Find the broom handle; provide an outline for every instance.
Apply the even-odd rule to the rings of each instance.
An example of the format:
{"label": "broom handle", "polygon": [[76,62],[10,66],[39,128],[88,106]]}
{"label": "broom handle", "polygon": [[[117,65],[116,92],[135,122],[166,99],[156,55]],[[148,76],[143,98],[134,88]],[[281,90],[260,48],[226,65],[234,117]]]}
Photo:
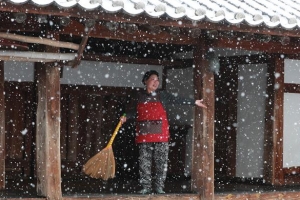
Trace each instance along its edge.
{"label": "broom handle", "polygon": [[[107,148],[111,147],[114,140],[122,124],[122,121],[120,120],[117,126],[114,131],[112,136],[109,141],[106,147]],[[122,115],[125,116],[125,115],[126,114]]]}

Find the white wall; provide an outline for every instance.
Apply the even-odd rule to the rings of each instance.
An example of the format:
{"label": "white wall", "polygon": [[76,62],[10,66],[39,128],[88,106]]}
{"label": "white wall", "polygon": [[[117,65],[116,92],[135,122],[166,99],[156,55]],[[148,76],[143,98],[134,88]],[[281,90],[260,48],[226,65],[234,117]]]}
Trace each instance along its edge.
{"label": "white wall", "polygon": [[284,96],[284,112],[283,143],[283,167],[289,167],[300,166],[300,94],[289,93],[285,93]]}
{"label": "white wall", "polygon": [[237,132],[236,164],[236,177],[262,177],[263,173],[263,161],[264,139],[264,119],[266,91],[266,77],[267,69],[266,65],[253,65],[240,65],[238,74],[239,78],[238,85],[238,96],[237,125],[238,123]]}
{"label": "white wall", "polygon": [[61,80],[61,84],[67,84],[90,85],[105,86],[128,87],[145,87],[142,83],[142,78],[144,73],[151,69],[158,71],[161,75],[162,71],[162,66],[154,65],[125,64],[119,63],[98,62],[94,61],[82,61],[80,65],[76,68],[64,67],[63,73],[63,77]]}
{"label": "white wall", "polygon": [[300,62],[299,60],[285,59],[284,62],[284,81],[285,83],[289,83],[300,84]]}
{"label": "white wall", "polygon": [[[284,116],[283,139],[283,167],[289,167],[300,166],[300,153],[299,155],[300,149],[300,94],[294,93],[284,93]],[[285,70],[284,77],[285,83],[291,83],[300,84],[300,61],[298,60],[285,59],[284,64],[284,72]]]}
{"label": "white wall", "polygon": [[[141,81],[144,73],[151,69],[158,71],[161,75],[162,71],[162,66],[154,65],[123,64],[116,63],[112,63],[89,61],[82,61],[80,65],[76,68],[66,67],[63,68],[63,78],[61,78],[61,84],[93,85],[100,86],[132,87],[144,87]],[[5,81],[30,82],[34,81],[34,63],[28,62],[17,62],[9,61],[4,63],[4,71]]]}
{"label": "white wall", "polygon": [[34,78],[34,73],[33,75],[34,67],[34,63],[28,62],[22,62],[6,61],[8,62],[4,62],[4,77],[5,81],[25,82],[33,82]]}

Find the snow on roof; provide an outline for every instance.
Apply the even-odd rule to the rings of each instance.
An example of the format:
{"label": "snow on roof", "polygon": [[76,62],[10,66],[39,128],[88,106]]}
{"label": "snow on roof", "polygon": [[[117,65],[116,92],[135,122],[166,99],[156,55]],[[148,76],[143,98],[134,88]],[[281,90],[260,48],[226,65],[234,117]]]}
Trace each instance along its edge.
{"label": "snow on roof", "polygon": [[87,10],[104,10],[107,12],[124,12],[134,16],[145,13],[152,17],[159,17],[163,15],[167,15],[174,19],[179,19],[184,17],[193,21],[205,20],[217,23],[225,20],[231,24],[235,24],[246,23],[252,26],[264,25],[271,28],[278,27],[286,29],[299,28],[300,26],[300,11],[299,0],[7,0],[15,4],[32,3],[38,6],[46,6],[50,4],[54,4],[61,8],[67,8],[77,6]]}

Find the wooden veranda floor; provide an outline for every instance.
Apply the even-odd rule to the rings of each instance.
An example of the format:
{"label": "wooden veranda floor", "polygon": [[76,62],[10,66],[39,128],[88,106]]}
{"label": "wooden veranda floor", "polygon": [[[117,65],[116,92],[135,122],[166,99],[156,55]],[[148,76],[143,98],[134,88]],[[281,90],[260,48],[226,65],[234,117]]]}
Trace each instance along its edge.
{"label": "wooden veranda floor", "polygon": [[[129,199],[133,200],[138,199],[162,199],[183,200],[187,199],[191,200],[195,199],[199,199],[199,195],[195,193],[191,192],[190,183],[190,179],[168,179],[166,183],[166,189],[165,187],[166,194],[162,195],[153,194],[147,195],[141,195],[134,193],[140,188],[136,180],[125,181],[116,179],[105,182],[87,178],[86,179],[70,180],[63,180],[62,182],[63,200],[70,200],[74,199],[78,200],[95,199],[93,200],[108,199]],[[224,183],[215,183],[215,200],[236,199],[242,199],[253,200],[251,199],[276,200],[282,199],[289,200],[300,200],[300,185],[275,187],[270,185],[265,185],[258,183],[235,182],[235,183],[230,182]],[[0,192],[0,199],[6,199],[13,200],[17,199],[28,200],[41,200],[46,198],[37,196],[35,181],[31,180],[23,180],[7,180],[6,189]]]}

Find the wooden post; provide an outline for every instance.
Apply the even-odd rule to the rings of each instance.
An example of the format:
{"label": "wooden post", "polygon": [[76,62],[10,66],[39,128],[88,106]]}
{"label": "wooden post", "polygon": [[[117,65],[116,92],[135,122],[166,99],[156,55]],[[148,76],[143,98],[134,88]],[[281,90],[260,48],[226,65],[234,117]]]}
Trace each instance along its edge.
{"label": "wooden post", "polygon": [[5,156],[6,158],[5,151],[5,109],[4,85],[4,62],[2,61],[0,61],[0,190],[3,189],[5,189]]}
{"label": "wooden post", "polygon": [[[61,181],[61,169],[60,146],[60,67],[54,63],[49,63],[47,64],[41,64],[36,66],[38,98],[37,115],[36,147],[37,161],[37,191],[38,195],[45,196],[49,199],[54,200],[62,200]],[[45,50],[48,52],[53,52],[58,51],[58,48],[49,47]]]}
{"label": "wooden post", "polygon": [[267,100],[266,107],[265,136],[264,161],[264,177],[267,183],[274,185],[284,185],[283,160],[283,125],[284,85],[284,59],[278,54],[273,54],[271,57],[271,63],[268,69],[270,76],[268,80],[268,85],[267,91],[269,96]]}
{"label": "wooden post", "polygon": [[234,63],[231,68],[231,70],[227,65],[226,67],[228,77],[230,77],[230,85],[230,89],[227,95],[228,101],[228,122],[227,127],[232,127],[228,132],[228,137],[229,135],[227,142],[228,142],[227,153],[228,157],[227,174],[226,172],[227,177],[231,177],[231,178],[236,176],[236,150],[237,140],[236,142],[237,136],[237,128],[232,125],[236,123],[237,123],[237,110],[238,88],[238,64]]}
{"label": "wooden post", "polygon": [[194,76],[195,98],[198,99],[203,98],[206,105],[207,105],[208,109],[197,108],[195,109],[194,124],[194,136],[192,158],[192,180],[191,182],[193,191],[199,191],[200,195],[200,199],[210,200],[214,199],[214,107],[215,103],[214,90],[214,75],[210,68],[208,60],[205,56],[208,51],[208,47],[206,38],[202,36],[199,40],[194,50]]}
{"label": "wooden post", "polygon": [[38,97],[37,120],[36,150],[37,154],[37,191],[39,195],[45,196],[50,199],[61,199],[62,196],[61,191],[61,170],[60,147],[60,78],[59,68],[46,64],[37,68],[38,78]]}

